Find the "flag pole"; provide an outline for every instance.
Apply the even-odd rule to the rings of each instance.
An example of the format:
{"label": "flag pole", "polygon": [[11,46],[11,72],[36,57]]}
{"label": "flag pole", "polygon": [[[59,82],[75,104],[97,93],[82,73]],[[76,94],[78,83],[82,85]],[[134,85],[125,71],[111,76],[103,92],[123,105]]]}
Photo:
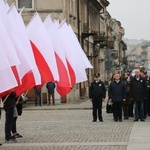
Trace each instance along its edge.
{"label": "flag pole", "polygon": [[3,107],[4,105],[4,104],[9,96],[11,94],[9,93],[5,98],[3,102]]}
{"label": "flag pole", "polygon": [[58,29],[60,29],[66,21],[66,19],[62,20]]}
{"label": "flag pole", "polygon": [[36,11],[33,17],[32,17],[30,21],[27,25],[26,28],[28,27],[30,23],[31,23],[38,13]]}
{"label": "flag pole", "polygon": [[48,17],[52,18],[51,17],[51,15],[49,13],[43,22],[45,22]]}
{"label": "flag pole", "polygon": [[9,13],[14,6],[15,4],[13,2],[12,4],[7,12],[7,15]]}
{"label": "flag pole", "polygon": [[19,13],[21,15],[25,8],[24,6]]}

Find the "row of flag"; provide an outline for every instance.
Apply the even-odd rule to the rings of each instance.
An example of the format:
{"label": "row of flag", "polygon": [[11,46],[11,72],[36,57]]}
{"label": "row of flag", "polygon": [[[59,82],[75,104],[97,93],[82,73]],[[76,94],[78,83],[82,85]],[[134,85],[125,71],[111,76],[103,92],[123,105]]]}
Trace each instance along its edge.
{"label": "row of flag", "polygon": [[35,86],[41,86],[48,82],[55,81],[57,86],[57,91],[62,97],[69,93],[72,89],[75,84],[82,82],[87,80],[86,68],[93,68],[86,56],[80,45],[76,36],[71,26],[67,24],[65,20],[60,21],[51,19],[49,14],[43,22],[37,12],[36,12],[26,27],[20,14],[17,10],[15,5],[13,4],[9,7],[8,3],[0,0],[0,27],[1,31],[0,40],[0,51],[1,55],[0,64],[0,97],[4,96],[11,92],[11,91],[15,91],[18,96]]}

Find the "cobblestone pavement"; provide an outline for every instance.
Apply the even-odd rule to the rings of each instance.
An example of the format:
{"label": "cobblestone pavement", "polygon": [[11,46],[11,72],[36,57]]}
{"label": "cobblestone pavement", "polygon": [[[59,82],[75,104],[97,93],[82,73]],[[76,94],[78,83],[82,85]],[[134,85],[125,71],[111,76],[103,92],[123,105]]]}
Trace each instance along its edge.
{"label": "cobblestone pavement", "polygon": [[[133,118],[131,118],[122,122],[113,122],[112,118],[112,114],[106,114],[104,105],[103,110],[103,114],[104,122],[92,122],[92,115],[91,104],[88,102],[86,102],[82,104],[75,104],[69,106],[75,106],[70,109],[65,109],[65,106],[61,107],[61,105],[56,107],[57,109],[52,109],[56,106],[45,106],[43,108],[38,110],[38,108],[34,110],[25,108],[21,117],[18,118],[17,123],[17,128],[19,133],[23,135],[23,138],[17,139],[18,141],[17,143],[9,144],[4,143],[4,127],[5,115],[4,110],[2,113],[2,118],[0,122],[0,141],[4,144],[0,148],[0,150],[126,150],[127,145],[133,124]],[[66,107],[69,108],[69,107],[66,103]],[[75,109],[79,107],[80,109]],[[64,108],[60,110],[59,108]],[[82,107],[85,109],[81,109]]]}

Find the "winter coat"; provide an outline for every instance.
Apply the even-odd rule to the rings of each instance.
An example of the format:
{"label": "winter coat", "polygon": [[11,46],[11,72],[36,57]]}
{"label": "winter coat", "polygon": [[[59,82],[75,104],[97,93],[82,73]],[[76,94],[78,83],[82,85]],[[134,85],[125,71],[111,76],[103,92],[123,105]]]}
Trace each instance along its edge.
{"label": "winter coat", "polygon": [[147,96],[147,88],[146,79],[140,76],[139,80],[136,79],[136,77],[133,77],[131,80],[130,87],[132,88],[130,89],[131,95],[131,99],[132,97],[134,101],[144,101],[144,100]]}
{"label": "winter coat", "polygon": [[96,83],[96,81],[94,81],[92,82],[90,87],[89,90],[89,97],[90,99],[95,98],[105,98],[106,96],[106,89],[104,84],[101,80]]}
{"label": "winter coat", "polygon": [[[15,107],[15,102],[16,94],[17,93],[14,92],[10,93],[6,100],[4,99],[7,97],[6,96],[2,98],[3,103],[4,102],[4,108],[5,110],[12,109]],[[5,102],[3,101],[5,100],[6,101]]]}
{"label": "winter coat", "polygon": [[116,81],[112,81],[109,86],[108,92],[108,96],[110,100],[111,98],[113,102],[120,102],[124,100],[122,99],[126,99],[126,88],[125,84],[121,81],[120,81],[117,83]]}
{"label": "winter coat", "polygon": [[49,82],[46,84],[46,88],[48,89],[48,94],[53,94],[54,92],[55,87],[55,83],[53,82]]}

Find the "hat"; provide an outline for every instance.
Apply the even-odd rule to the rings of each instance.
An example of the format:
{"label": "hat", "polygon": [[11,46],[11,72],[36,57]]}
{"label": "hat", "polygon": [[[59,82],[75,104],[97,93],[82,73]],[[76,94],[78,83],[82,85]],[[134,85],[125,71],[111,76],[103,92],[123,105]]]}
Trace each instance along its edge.
{"label": "hat", "polygon": [[95,73],[94,76],[95,77],[100,77],[100,74],[99,73]]}

